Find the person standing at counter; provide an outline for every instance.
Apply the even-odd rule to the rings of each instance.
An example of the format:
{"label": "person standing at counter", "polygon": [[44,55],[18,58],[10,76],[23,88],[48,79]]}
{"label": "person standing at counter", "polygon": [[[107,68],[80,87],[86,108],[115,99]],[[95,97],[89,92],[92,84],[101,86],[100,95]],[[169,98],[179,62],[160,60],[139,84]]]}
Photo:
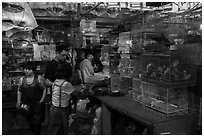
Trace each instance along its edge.
{"label": "person standing at counter", "polygon": [[71,61],[70,57],[71,58],[69,55],[69,54],[65,57],[65,61],[63,62],[66,66],[66,68],[64,69],[66,69],[68,73],[66,77],[66,80],[70,82],[71,80],[71,76],[72,78],[73,72],[71,63],[70,59]]}
{"label": "person standing at counter", "polygon": [[57,68],[59,64],[65,62],[66,57],[68,53],[68,49],[65,45],[61,44],[61,45],[56,46],[56,54],[55,58],[50,61],[46,67],[46,71],[44,76],[46,80],[46,84],[49,86],[51,86],[56,79],[56,74]]}
{"label": "person standing at counter", "polygon": [[69,48],[67,49],[69,49],[68,53],[69,59],[70,64],[71,62],[72,72],[73,70],[73,73],[76,68],[76,61],[77,53],[74,49],[74,48],[71,47],[73,46],[69,46]]}
{"label": "person standing at counter", "polygon": [[50,109],[50,130],[51,134],[56,135],[64,135],[68,134],[69,118],[70,111],[69,108],[70,103],[69,101],[72,96],[71,94],[75,91],[75,90],[71,84],[71,83],[66,80],[67,74],[68,73],[65,68],[66,68],[66,64],[60,64],[57,69],[56,75],[56,79],[53,84],[52,87],[52,105]]}
{"label": "person standing at counter", "polygon": [[80,52],[78,55],[77,53],[78,56],[76,60],[76,70],[80,70],[80,64],[85,58],[85,52],[84,51]]}
{"label": "person standing at counter", "polygon": [[[63,44],[59,44],[61,45],[56,46],[56,54],[55,58],[50,61],[46,67],[46,71],[44,77],[46,80],[46,84],[48,88],[49,86],[50,90],[50,95],[52,95],[52,91],[51,87],[53,83],[56,79],[56,72],[59,64],[61,63],[65,63],[67,67],[65,68],[68,72],[66,78],[68,80],[72,74],[72,69],[70,65],[66,62],[66,58],[68,54],[68,48]],[[51,101],[51,97],[48,97],[48,102]]]}
{"label": "person standing at counter", "polygon": [[[46,80],[46,85],[50,90],[49,89],[50,93],[49,92],[46,98],[46,104],[49,104],[47,105],[46,105],[46,109],[48,113],[48,114],[45,121],[47,121],[44,123],[49,124],[49,121],[50,111],[49,111],[51,103],[52,89],[51,87],[53,83],[56,79],[56,72],[59,64],[64,63],[68,64],[66,62],[66,57],[68,54],[68,49],[64,44],[60,44],[56,46],[56,54],[55,58],[50,61],[47,65],[46,67],[46,71],[44,77]],[[68,79],[69,77],[72,73],[72,69],[68,68],[66,68],[67,73],[68,71],[66,78]]]}
{"label": "person standing at counter", "polygon": [[20,80],[18,89],[17,94],[17,102],[16,107],[18,108],[22,108],[26,106],[26,110],[28,111],[24,111],[22,112],[26,113],[26,118],[30,126],[30,128],[33,134],[38,135],[40,134],[41,128],[41,123],[44,121],[45,117],[45,105],[44,101],[46,94],[46,87],[44,78],[42,76],[35,74],[35,73],[37,66],[36,66],[30,62],[28,62],[24,67],[25,76],[23,76]]}

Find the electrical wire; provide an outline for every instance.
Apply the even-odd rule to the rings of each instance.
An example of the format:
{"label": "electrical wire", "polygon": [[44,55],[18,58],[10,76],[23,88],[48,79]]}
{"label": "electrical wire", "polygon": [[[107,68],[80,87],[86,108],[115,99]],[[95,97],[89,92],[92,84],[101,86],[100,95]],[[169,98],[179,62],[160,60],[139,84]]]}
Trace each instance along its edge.
{"label": "electrical wire", "polygon": [[198,4],[193,7],[192,10],[194,10],[200,3],[199,1]]}
{"label": "electrical wire", "polygon": [[[193,8],[187,9],[187,10],[181,7],[178,3],[174,2],[172,3],[176,5],[181,9],[186,11],[183,12],[187,12],[192,11],[199,5],[200,5],[200,2],[197,3]],[[185,1],[185,3],[186,3],[186,2]]]}

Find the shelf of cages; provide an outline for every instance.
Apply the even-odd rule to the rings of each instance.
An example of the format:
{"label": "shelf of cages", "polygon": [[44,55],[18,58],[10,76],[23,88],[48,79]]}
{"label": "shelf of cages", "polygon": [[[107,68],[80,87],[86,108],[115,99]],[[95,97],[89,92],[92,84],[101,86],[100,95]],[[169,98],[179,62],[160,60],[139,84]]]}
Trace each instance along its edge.
{"label": "shelf of cages", "polygon": [[188,58],[188,53],[186,56],[186,52],[180,51],[168,51],[170,52],[158,53],[145,53],[141,55],[141,64],[142,68],[140,68],[141,71],[139,77],[132,78],[132,81],[126,79],[122,80],[121,85],[126,84],[125,82],[129,83],[128,87],[122,88],[120,89],[126,91],[126,95],[142,104],[163,114],[169,116],[188,113],[188,87],[195,86],[196,76],[196,71],[195,67],[192,63]]}
{"label": "shelf of cages", "polygon": [[148,82],[149,82],[160,85],[167,86],[175,87],[180,86],[193,86],[195,85],[196,77],[196,69],[195,65],[193,65],[191,61],[189,61],[188,57],[185,52],[179,51],[169,51],[171,52],[161,53],[157,54],[157,53],[146,54],[142,54],[142,80]]}
{"label": "shelf of cages", "polygon": [[162,19],[158,19],[156,23],[150,20],[149,24],[143,24],[143,27],[119,34],[119,37],[117,45],[118,47],[117,51],[109,55],[108,57],[110,65],[111,83],[111,90],[119,90],[129,97],[148,107],[165,115],[169,116],[188,113],[188,87],[195,86],[196,76],[196,70],[195,65],[197,60],[198,44],[189,44],[188,36],[192,33],[197,35],[197,29],[193,30],[192,24],[186,23],[164,23]]}
{"label": "shelf of cages", "polygon": [[177,50],[175,51],[168,51],[161,53],[153,52],[140,54],[124,53],[120,53],[110,54],[109,59],[110,63],[111,85],[111,90],[117,90],[121,91],[125,95],[152,109],[161,113],[167,116],[178,115],[184,114],[188,113],[188,87],[195,86],[196,72],[195,67],[192,63],[188,58],[188,53],[181,51]]}
{"label": "shelf of cages", "polygon": [[[185,81],[181,80],[182,81],[174,82],[171,83],[168,81],[172,80],[167,78],[168,82],[163,82],[162,81],[149,78],[145,78],[145,76],[139,70],[138,74],[140,74],[136,77],[133,76],[131,70],[121,74],[119,70],[118,73],[115,73],[111,74],[111,91],[119,91],[131,99],[132,99],[140,103],[145,106],[150,108],[158,112],[167,116],[182,115],[188,113],[188,87],[193,86],[195,85],[193,77],[189,81]],[[122,75],[125,74],[127,75]]]}
{"label": "shelf of cages", "polygon": [[9,78],[7,77],[2,79],[2,91],[10,91],[11,90],[16,91],[17,90],[17,86],[19,85],[20,78],[23,76],[14,76],[10,77]]}
{"label": "shelf of cages", "polygon": [[166,38],[163,32],[150,29],[139,29],[131,31],[131,42],[132,44],[130,48],[131,53],[142,53],[159,52],[164,52],[169,50],[169,46],[171,45],[170,41]]}
{"label": "shelf of cages", "polygon": [[171,116],[180,115],[188,113],[188,86],[180,86],[174,87],[168,86],[163,86],[149,82],[145,82],[140,78],[122,77],[118,77],[118,75],[114,74],[111,78],[111,90],[114,91],[120,91],[129,98],[134,100],[149,108],[159,112],[160,113],[167,116]]}
{"label": "shelf of cages", "polygon": [[144,53],[153,53],[151,52],[161,53],[165,52],[170,51],[170,46],[172,43],[170,42],[162,31],[157,31],[153,29],[136,29],[138,30],[127,31],[129,32],[124,32],[119,34],[118,47],[119,47],[117,52],[121,54],[122,52],[122,54],[126,53],[127,54],[140,55]]}
{"label": "shelf of cages", "polygon": [[137,79],[141,77],[142,71],[141,72],[142,67],[141,56],[134,54],[136,55],[124,53],[120,54],[118,53],[114,53],[116,54],[112,54],[109,56],[110,66],[109,71],[111,78],[111,89],[116,90],[118,90],[122,92],[126,95],[128,94],[128,92],[132,86],[133,80],[133,79]]}
{"label": "shelf of cages", "polygon": [[137,33],[139,32],[131,31],[127,31],[129,32],[123,32],[119,34],[119,39],[117,44],[119,48],[118,49],[118,53],[126,53],[141,54],[143,51],[143,40],[141,34]]}
{"label": "shelf of cages", "polygon": [[160,52],[160,53],[171,50],[176,50],[178,46],[184,46],[184,47],[188,44],[197,43],[201,43],[202,31],[202,25],[201,16],[188,17],[190,16],[188,15],[184,15],[188,13],[183,13],[183,15],[169,14],[165,16],[156,12],[149,12],[143,16],[142,22],[133,22],[131,27],[130,38],[132,41],[132,48],[131,52],[136,52],[141,51],[142,53],[151,52]]}
{"label": "shelf of cages", "polygon": [[134,82],[137,83],[137,86],[133,88],[129,92],[129,96],[130,96],[136,101],[137,101],[143,105],[159,112],[167,116],[171,116],[184,114],[188,113],[188,87],[177,87],[173,88],[169,86],[169,87],[162,86],[155,84],[138,80]]}

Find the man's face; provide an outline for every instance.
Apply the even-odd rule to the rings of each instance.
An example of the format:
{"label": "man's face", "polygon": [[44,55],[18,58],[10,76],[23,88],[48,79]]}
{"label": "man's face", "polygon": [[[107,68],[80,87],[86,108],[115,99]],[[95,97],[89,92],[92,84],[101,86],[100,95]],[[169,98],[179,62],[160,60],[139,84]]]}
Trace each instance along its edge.
{"label": "man's face", "polygon": [[65,60],[67,55],[68,55],[68,52],[64,50],[59,54],[58,58],[60,62],[61,61],[64,61]]}
{"label": "man's face", "polygon": [[89,61],[91,62],[93,59],[93,55],[90,55],[88,58]]}
{"label": "man's face", "polygon": [[32,73],[34,73],[32,69],[25,68],[24,71],[24,72],[26,76],[30,76],[34,74]]}

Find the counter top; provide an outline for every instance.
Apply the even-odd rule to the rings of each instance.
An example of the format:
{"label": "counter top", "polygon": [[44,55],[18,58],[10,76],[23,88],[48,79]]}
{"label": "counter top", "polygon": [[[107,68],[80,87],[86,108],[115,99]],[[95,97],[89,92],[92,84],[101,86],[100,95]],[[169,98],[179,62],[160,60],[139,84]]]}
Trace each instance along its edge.
{"label": "counter top", "polygon": [[150,126],[158,124],[169,121],[170,120],[174,120],[179,118],[183,116],[183,115],[187,116],[189,115],[190,117],[190,113],[181,115],[171,116],[167,117],[166,115],[156,111],[144,106],[136,101],[133,100],[126,96],[110,96],[94,95],[94,99],[95,98],[99,100],[103,103],[109,107],[122,113],[123,114],[124,114],[131,117],[139,122],[148,126]]}

